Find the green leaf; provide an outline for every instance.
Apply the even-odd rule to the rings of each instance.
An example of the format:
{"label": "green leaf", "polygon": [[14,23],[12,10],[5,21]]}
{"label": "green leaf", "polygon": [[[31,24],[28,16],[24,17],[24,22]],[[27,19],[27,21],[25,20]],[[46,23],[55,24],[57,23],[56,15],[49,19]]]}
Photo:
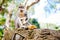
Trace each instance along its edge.
{"label": "green leaf", "polygon": [[11,25],[10,26],[14,29],[15,28],[14,21],[15,20],[11,20]]}
{"label": "green leaf", "polygon": [[4,18],[0,18],[0,25],[1,25],[5,24],[6,19]]}
{"label": "green leaf", "polygon": [[60,27],[55,27],[55,29],[58,29]]}
{"label": "green leaf", "polygon": [[0,36],[3,36],[3,30],[4,29],[0,28]]}

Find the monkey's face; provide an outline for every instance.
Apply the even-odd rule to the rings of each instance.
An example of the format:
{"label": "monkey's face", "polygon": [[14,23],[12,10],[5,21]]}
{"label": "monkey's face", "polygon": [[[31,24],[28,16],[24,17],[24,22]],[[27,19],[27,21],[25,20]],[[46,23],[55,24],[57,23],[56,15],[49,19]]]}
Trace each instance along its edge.
{"label": "monkey's face", "polygon": [[21,13],[24,13],[25,10],[23,9],[25,9],[24,6],[20,6],[19,8]]}
{"label": "monkey's face", "polygon": [[19,9],[20,13],[20,17],[24,17],[25,11],[25,10],[24,6],[20,6]]}

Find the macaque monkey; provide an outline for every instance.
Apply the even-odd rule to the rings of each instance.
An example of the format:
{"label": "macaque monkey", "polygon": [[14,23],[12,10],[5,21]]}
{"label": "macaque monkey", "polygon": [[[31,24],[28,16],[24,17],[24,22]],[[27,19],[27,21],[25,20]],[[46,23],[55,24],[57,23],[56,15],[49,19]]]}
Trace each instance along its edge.
{"label": "macaque monkey", "polygon": [[20,3],[19,9],[19,13],[17,13],[17,16],[15,20],[15,27],[18,28],[27,28],[29,24],[30,25],[31,25],[28,21],[28,17],[27,12],[29,8],[40,1],[41,0],[35,0],[37,1],[33,2],[28,6],[26,5],[28,1],[29,0],[26,0],[25,5],[21,4]]}
{"label": "macaque monkey", "polygon": [[[32,2],[29,6],[26,5],[28,1],[28,0],[26,0],[25,5],[22,4],[20,4],[20,6],[19,6],[19,10],[18,10],[19,12],[17,14],[15,19],[15,26],[16,28],[29,28],[29,29],[33,29],[37,27],[35,25],[32,25],[28,22],[29,19],[28,18],[27,12],[30,7],[39,2],[40,0],[36,0],[36,2]],[[12,40],[20,40],[21,37],[21,35],[17,34],[14,35],[15,31],[13,31],[11,29],[9,29],[8,30],[6,29],[4,30],[4,40],[11,40],[11,38],[13,38]],[[12,13],[11,13],[12,11],[9,12],[9,14],[7,15],[8,18],[6,19],[6,24],[4,25],[9,28],[10,27],[10,19],[11,19]],[[14,36],[15,36],[15,39],[14,39]],[[30,25],[30,26],[29,25]],[[13,35],[14,35],[14,36]]]}

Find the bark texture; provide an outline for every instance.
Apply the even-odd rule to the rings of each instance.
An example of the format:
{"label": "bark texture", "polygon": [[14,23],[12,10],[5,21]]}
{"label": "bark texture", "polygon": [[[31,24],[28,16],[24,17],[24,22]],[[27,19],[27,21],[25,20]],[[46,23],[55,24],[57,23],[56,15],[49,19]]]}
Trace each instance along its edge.
{"label": "bark texture", "polygon": [[[60,40],[60,31],[59,30],[57,31],[56,30],[50,30],[50,29],[34,29],[34,30],[16,29],[14,31],[12,31],[11,30],[5,33],[5,35],[4,38],[3,38],[4,40],[17,40],[16,38],[16,34],[17,36],[19,35],[20,37],[17,37],[18,38],[18,40]],[[9,36],[8,35],[9,35]],[[8,37],[7,37],[8,36]]]}

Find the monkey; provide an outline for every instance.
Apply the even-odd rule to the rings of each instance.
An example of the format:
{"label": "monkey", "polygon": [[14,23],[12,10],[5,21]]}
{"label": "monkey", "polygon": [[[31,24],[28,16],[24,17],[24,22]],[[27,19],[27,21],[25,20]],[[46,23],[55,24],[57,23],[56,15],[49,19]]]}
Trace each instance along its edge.
{"label": "monkey", "polygon": [[[15,20],[15,27],[18,28],[27,28],[28,27],[29,29],[28,25],[31,25],[28,21],[29,20],[27,12],[29,8],[40,1],[41,0],[36,0],[36,2],[32,2],[31,4],[27,6],[26,3],[27,5],[28,0],[26,0],[25,5],[21,4],[20,3],[19,9],[19,13],[17,13]],[[32,26],[32,27],[33,27],[34,26]],[[36,28],[36,27],[35,26],[35,28]]]}
{"label": "monkey", "polygon": [[[32,25],[28,22],[29,18],[28,18],[28,13],[27,12],[30,7],[39,2],[40,0],[36,0],[36,2],[32,2],[29,6],[26,5],[28,1],[28,0],[26,0],[25,5],[22,4],[20,4],[19,8],[18,8],[19,10],[18,10],[18,13],[17,13],[14,21],[15,21],[15,28],[28,28],[28,29],[35,29],[36,27],[35,25]],[[12,30],[7,30],[7,29],[5,29],[5,34],[7,35],[7,34],[10,34],[9,36],[6,37],[10,39],[9,37],[12,37],[12,35],[14,35],[12,40],[17,40],[18,39],[19,40],[20,37],[22,37],[22,40],[24,37],[20,35],[18,33],[14,35],[15,31],[12,31]],[[10,25],[10,19],[12,15],[11,15],[11,12],[10,11],[7,17],[8,17],[6,21],[6,23],[5,26],[7,26],[9,28]],[[6,31],[8,31],[6,32]],[[8,18],[9,18],[9,19]],[[7,33],[7,34],[6,34]],[[18,36],[18,37],[17,37]],[[8,39],[7,39],[8,40]]]}

